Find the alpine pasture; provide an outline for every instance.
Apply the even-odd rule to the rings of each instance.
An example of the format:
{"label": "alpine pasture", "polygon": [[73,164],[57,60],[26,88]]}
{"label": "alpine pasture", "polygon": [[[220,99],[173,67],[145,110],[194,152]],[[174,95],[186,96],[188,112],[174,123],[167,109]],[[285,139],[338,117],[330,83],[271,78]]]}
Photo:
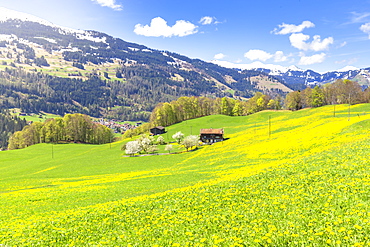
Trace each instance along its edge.
{"label": "alpine pasture", "polygon": [[370,244],[370,149],[370,103],[355,106],[341,105],[332,106],[296,111],[266,111],[243,117],[211,116],[186,121],[166,128],[168,132],[162,136],[169,142],[174,132],[181,131],[186,135],[199,134],[200,128],[224,128],[226,141],[179,154],[136,157],[126,157],[120,149],[124,141],[102,145],[64,144],[39,144],[20,150],[0,152],[0,245],[7,246],[365,246]]}

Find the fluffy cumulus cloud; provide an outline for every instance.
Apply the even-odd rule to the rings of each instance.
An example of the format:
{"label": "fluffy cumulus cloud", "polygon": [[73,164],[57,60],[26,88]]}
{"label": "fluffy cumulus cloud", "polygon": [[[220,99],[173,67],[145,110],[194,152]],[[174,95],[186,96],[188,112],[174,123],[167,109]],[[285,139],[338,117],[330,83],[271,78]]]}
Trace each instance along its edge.
{"label": "fluffy cumulus cloud", "polygon": [[215,55],[214,58],[214,59],[219,60],[225,58],[225,55],[223,53],[219,53]]}
{"label": "fluffy cumulus cloud", "polygon": [[168,37],[177,36],[181,37],[197,33],[198,31],[197,29],[198,27],[190,22],[183,20],[179,20],[172,26],[168,26],[167,22],[165,20],[160,17],[155,17],[157,18],[152,19],[150,25],[145,25],[139,24],[135,25],[135,27],[134,32],[139,35],[147,36],[152,37]]}
{"label": "fluffy cumulus cloud", "polygon": [[274,62],[284,62],[288,60],[288,57],[284,55],[285,54],[281,51],[277,51],[274,56]]}
{"label": "fluffy cumulus cloud", "polygon": [[321,54],[316,54],[312,56],[306,56],[302,55],[299,62],[299,65],[310,65],[314,64],[321,63],[325,60],[326,56],[326,54],[324,53],[319,53]]}
{"label": "fluffy cumulus cloud", "polygon": [[320,36],[319,35],[315,35],[312,42],[305,42],[311,38],[309,37],[311,36],[300,33],[293,33],[289,38],[292,46],[300,50],[309,51],[307,50],[320,51],[325,50],[329,48],[330,45],[334,43],[334,39],[331,37],[326,38],[322,40]]}
{"label": "fluffy cumulus cloud", "polygon": [[287,61],[288,57],[281,51],[278,51],[274,54],[269,53],[265,51],[256,49],[252,49],[245,53],[244,56],[245,57],[253,61],[255,60],[266,61],[273,58],[274,60],[274,62],[282,62]]}
{"label": "fluffy cumulus cloud", "polygon": [[265,61],[273,57],[273,55],[262,50],[254,49],[252,49],[245,53],[244,56],[245,57],[253,61],[256,60]]}
{"label": "fluffy cumulus cloud", "polygon": [[114,0],[91,0],[94,2],[104,7],[108,7],[113,9],[119,11],[123,9],[122,5],[116,4],[116,1]]}
{"label": "fluffy cumulus cloud", "polygon": [[199,22],[200,24],[205,25],[209,25],[213,23],[214,23],[215,19],[212,17],[209,16],[205,16],[201,18]]}
{"label": "fluffy cumulus cloud", "polygon": [[370,38],[370,23],[366,23],[362,25],[361,24],[360,30],[365,33],[369,35],[369,40]]}
{"label": "fluffy cumulus cloud", "polygon": [[292,33],[297,33],[301,32],[306,28],[310,28],[315,26],[314,23],[313,23],[309,21],[303,21],[300,25],[288,24],[283,23],[283,24],[277,26],[280,28],[275,28],[272,32],[272,33],[277,34],[284,35]]}

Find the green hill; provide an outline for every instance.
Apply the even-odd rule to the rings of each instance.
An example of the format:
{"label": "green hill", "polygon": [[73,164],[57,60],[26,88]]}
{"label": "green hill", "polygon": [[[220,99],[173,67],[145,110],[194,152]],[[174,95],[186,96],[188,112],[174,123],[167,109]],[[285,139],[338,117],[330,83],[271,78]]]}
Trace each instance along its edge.
{"label": "green hill", "polygon": [[38,144],[22,150],[0,152],[0,207],[5,210],[0,210],[0,244],[7,246],[228,246],[353,246],[369,245],[370,179],[369,165],[370,104],[351,106],[349,116],[348,105],[337,105],[335,117],[332,106],[296,111],[266,111],[244,117],[212,116],[187,121],[165,128],[169,131],[162,136],[169,138],[178,130],[186,134],[198,134],[200,128],[224,128],[227,140],[210,146],[205,146],[195,151],[173,155],[158,155],[142,157],[125,157],[120,149],[122,142],[103,145],[63,144],[58,145]]}

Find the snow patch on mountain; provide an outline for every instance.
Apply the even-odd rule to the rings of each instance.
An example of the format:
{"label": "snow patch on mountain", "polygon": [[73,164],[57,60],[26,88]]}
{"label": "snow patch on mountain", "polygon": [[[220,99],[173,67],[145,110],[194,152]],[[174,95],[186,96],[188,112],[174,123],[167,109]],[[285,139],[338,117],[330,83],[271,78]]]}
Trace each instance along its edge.
{"label": "snow patch on mountain", "polygon": [[0,22],[5,22],[11,20],[18,20],[26,22],[34,22],[43,25],[58,29],[59,33],[64,34],[71,34],[76,36],[76,38],[83,40],[87,40],[95,42],[99,42],[106,43],[106,37],[95,37],[91,32],[87,31],[74,29],[60,26],[54,24],[48,21],[38,17],[29,14],[16,11],[12,10],[2,7],[0,7]]}
{"label": "snow patch on mountain", "polygon": [[13,35],[0,34],[0,41],[7,41],[7,42],[17,39],[17,36]]}
{"label": "snow patch on mountain", "polygon": [[42,39],[48,41],[50,43],[57,44],[57,41],[54,39],[42,37],[33,37],[37,39]]}
{"label": "snow patch on mountain", "polygon": [[127,48],[130,49],[132,51],[139,51],[141,49],[130,47]]}
{"label": "snow patch on mountain", "polygon": [[2,7],[0,7],[0,22],[5,22],[9,20],[18,20],[25,21],[36,22],[47,26],[51,26],[55,27],[55,25],[50,22],[43,19],[29,14],[16,11],[12,10]]}
{"label": "snow patch on mountain", "polygon": [[339,72],[343,72],[352,71],[361,70],[359,68],[352,66],[346,66],[341,69],[335,71]]}
{"label": "snow patch on mountain", "polygon": [[106,37],[95,37],[88,33],[89,32],[85,32],[81,34],[81,33],[76,34],[77,39],[86,40],[92,41],[96,43],[102,42],[100,43],[107,43],[106,41]]}
{"label": "snow patch on mountain", "polygon": [[232,68],[246,70],[250,70],[263,69],[270,70],[270,74],[273,75],[277,75],[282,73],[286,73],[291,70],[294,71],[303,71],[301,72],[305,71],[293,65],[288,67],[280,66],[282,65],[269,64],[265,64],[259,61],[254,62],[249,64],[239,64],[228,62],[229,61],[212,60],[211,63],[217,64],[217,65],[228,68]]}

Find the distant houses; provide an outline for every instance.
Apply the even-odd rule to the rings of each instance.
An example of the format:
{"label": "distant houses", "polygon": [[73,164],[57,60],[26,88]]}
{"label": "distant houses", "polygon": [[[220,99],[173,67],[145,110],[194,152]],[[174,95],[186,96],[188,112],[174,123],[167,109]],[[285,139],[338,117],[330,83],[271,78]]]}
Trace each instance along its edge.
{"label": "distant houses", "polygon": [[121,122],[123,121],[114,119],[110,120],[104,120],[102,117],[99,121],[95,121],[115,131],[115,133],[119,133],[124,132],[131,129],[134,129],[140,125],[142,124],[140,123],[133,124],[129,123],[123,123]]}
{"label": "distant houses", "polygon": [[150,133],[153,135],[158,135],[166,133],[165,128],[166,127],[161,126],[158,126],[154,127],[150,129]]}
{"label": "distant houses", "polygon": [[224,140],[224,130],[222,129],[201,129],[200,132],[200,141],[203,141],[201,142],[211,144],[214,143],[219,142]]}

